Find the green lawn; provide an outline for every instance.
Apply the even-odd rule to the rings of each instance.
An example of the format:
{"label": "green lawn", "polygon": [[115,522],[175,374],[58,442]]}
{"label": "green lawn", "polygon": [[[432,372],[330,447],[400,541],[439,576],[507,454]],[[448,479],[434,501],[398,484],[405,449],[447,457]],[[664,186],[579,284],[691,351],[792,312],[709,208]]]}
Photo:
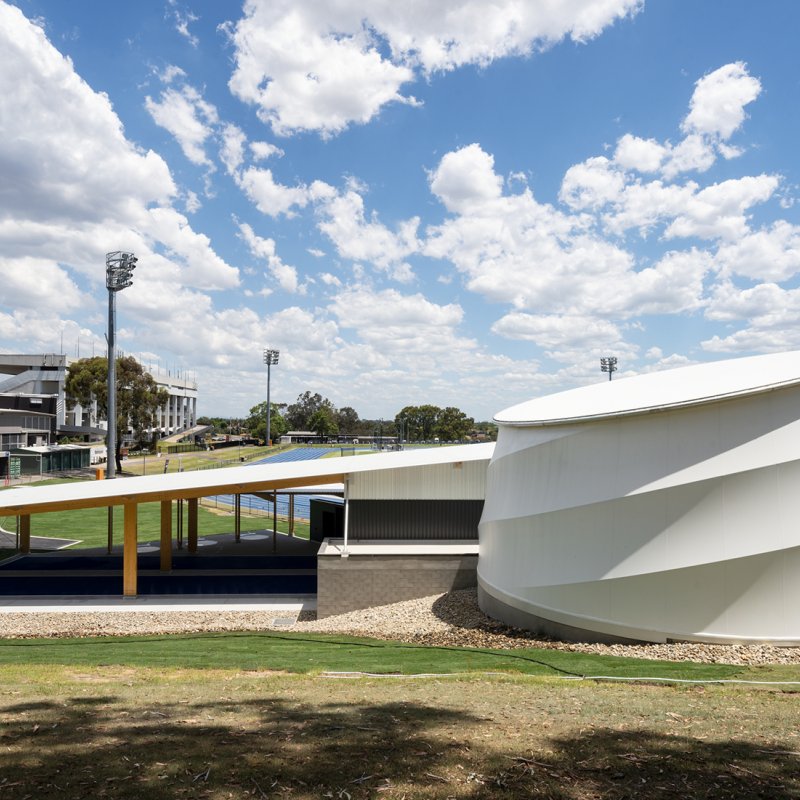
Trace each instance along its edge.
{"label": "green lawn", "polygon": [[300,673],[327,671],[357,671],[373,673],[438,673],[501,672],[569,677],[601,675],[707,680],[731,679],[743,672],[742,668],[728,665],[666,662],[538,649],[502,650],[421,646],[388,641],[329,635],[271,632],[240,632],[184,635],[55,639],[0,640],[0,664],[53,664],[94,666],[114,664],[128,666],[209,669],[264,669]]}

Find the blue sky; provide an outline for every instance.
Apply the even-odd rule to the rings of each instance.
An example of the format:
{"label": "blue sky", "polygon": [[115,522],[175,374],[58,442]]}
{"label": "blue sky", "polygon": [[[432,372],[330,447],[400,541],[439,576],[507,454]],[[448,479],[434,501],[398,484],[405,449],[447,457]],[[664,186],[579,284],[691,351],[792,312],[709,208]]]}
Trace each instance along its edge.
{"label": "blue sky", "polygon": [[601,379],[599,357],[617,355],[621,376],[722,358],[800,348],[800,224],[798,220],[800,73],[794,33],[800,28],[800,3],[667,0],[456,1],[252,0],[243,4],[162,0],[132,4],[50,0],[0,1],[0,349],[7,352],[103,353],[106,319],[105,252],[131,249],[139,258],[133,286],[118,295],[119,346],[148,364],[197,375],[201,413],[240,416],[264,396],[263,347],[282,350],[273,378],[273,397],[290,403],[306,388],[369,417],[390,417],[407,404],[456,405],[479,420],[523,400]]}

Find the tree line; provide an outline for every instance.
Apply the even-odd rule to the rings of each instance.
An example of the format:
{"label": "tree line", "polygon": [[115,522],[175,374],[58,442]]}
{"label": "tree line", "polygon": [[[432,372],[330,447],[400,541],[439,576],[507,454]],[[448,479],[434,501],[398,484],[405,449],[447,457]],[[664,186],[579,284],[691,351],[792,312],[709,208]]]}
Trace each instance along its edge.
{"label": "tree line", "polygon": [[[496,426],[490,422],[477,423],[458,408],[452,407],[441,408],[430,404],[406,406],[391,419],[362,419],[352,406],[336,407],[327,397],[306,390],[292,403],[272,403],[270,432],[273,441],[289,431],[310,431],[322,437],[348,436],[393,436],[405,441],[461,441],[476,431],[491,439],[496,438]],[[157,414],[169,399],[167,390],[158,386],[153,378],[131,355],[117,358],[117,430],[131,429],[139,445],[151,443],[158,425]],[[107,358],[98,356],[78,360],[68,367],[65,386],[68,405],[71,409],[77,403],[87,409],[96,404],[97,420],[107,420]],[[266,439],[266,401],[251,407],[247,417],[242,420],[216,417],[199,417],[197,423],[212,425],[218,433],[246,434],[262,440]],[[120,437],[117,437],[117,465],[120,470]]]}
{"label": "tree line", "polygon": [[[475,423],[474,419],[455,407],[440,408],[434,405],[406,406],[391,419],[363,419],[351,405],[338,408],[327,398],[318,393],[307,391],[298,396],[294,403],[271,403],[270,431],[273,441],[290,431],[310,431],[322,437],[332,437],[337,435],[398,437],[404,441],[460,441],[477,432],[490,439],[496,438],[496,426],[489,422]],[[213,425],[218,431],[232,433],[245,433],[262,440],[266,437],[266,400],[251,408],[246,418],[234,422],[220,418],[202,418],[197,421]]]}

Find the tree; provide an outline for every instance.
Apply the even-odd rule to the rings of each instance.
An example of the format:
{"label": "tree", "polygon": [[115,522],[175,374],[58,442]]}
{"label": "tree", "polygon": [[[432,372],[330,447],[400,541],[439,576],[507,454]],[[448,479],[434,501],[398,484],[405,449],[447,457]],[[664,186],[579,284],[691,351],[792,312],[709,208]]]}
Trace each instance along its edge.
{"label": "tree", "polygon": [[[167,390],[158,386],[153,378],[136,359],[128,355],[116,360],[116,421],[108,421],[109,425],[116,424],[117,430],[131,428],[138,442],[143,443],[147,431],[155,428],[157,411],[167,403],[169,396]],[[83,406],[89,406],[96,401],[98,417],[107,420],[108,390],[108,361],[106,357],[97,356],[76,361],[68,367],[65,388],[70,409],[77,403]],[[120,438],[116,437],[116,456],[117,471],[121,471]]]}
{"label": "tree", "polygon": [[[255,438],[266,441],[266,416],[267,404],[265,400],[250,409],[249,415],[243,424],[245,428]],[[271,403],[270,430],[270,435],[273,441],[287,432],[288,426],[285,417],[280,413],[280,409],[285,408],[285,404]]]}
{"label": "tree", "polygon": [[456,407],[449,407],[442,409],[433,405],[427,404],[420,406],[406,406],[395,416],[395,425],[398,432],[403,431],[404,438],[409,441],[429,441],[435,438],[447,441],[461,440],[468,435],[474,424],[474,420]]}
{"label": "tree", "polygon": [[359,433],[359,416],[353,407],[346,406],[339,409],[335,412],[335,418],[338,428],[338,432],[346,434],[354,434]]}
{"label": "tree", "polygon": [[296,403],[289,405],[286,410],[286,419],[289,429],[297,431],[310,429],[310,421],[313,415],[322,408],[327,408],[332,414],[335,410],[333,405],[329,399],[323,398],[319,393],[311,394],[308,390],[302,394],[298,396]]}
{"label": "tree", "polygon": [[436,424],[435,431],[436,435],[443,441],[455,441],[464,439],[472,430],[474,423],[474,419],[468,416],[459,409],[455,407],[447,407],[444,409],[440,410]]}
{"label": "tree", "polygon": [[309,429],[313,431],[323,438],[338,433],[338,426],[334,416],[334,412],[326,406],[322,406],[312,415],[308,422]]}
{"label": "tree", "polygon": [[436,425],[441,411],[439,407],[431,405],[423,405],[421,406],[406,406],[395,416],[395,423],[399,430],[401,423],[405,428],[405,438],[409,441],[427,441],[434,438]]}

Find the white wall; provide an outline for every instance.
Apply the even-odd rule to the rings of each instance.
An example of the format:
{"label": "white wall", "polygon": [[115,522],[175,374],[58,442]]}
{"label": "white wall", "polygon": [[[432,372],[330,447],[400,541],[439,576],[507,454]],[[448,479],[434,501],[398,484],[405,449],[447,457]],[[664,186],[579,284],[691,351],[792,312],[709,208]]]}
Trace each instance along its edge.
{"label": "white wall", "polygon": [[682,410],[552,427],[502,426],[487,477],[487,498],[480,526],[479,582],[497,616],[507,607],[516,624],[526,616],[534,629],[543,620],[597,634],[660,641],[670,638],[714,640],[800,640],[800,391],[797,387]]}

